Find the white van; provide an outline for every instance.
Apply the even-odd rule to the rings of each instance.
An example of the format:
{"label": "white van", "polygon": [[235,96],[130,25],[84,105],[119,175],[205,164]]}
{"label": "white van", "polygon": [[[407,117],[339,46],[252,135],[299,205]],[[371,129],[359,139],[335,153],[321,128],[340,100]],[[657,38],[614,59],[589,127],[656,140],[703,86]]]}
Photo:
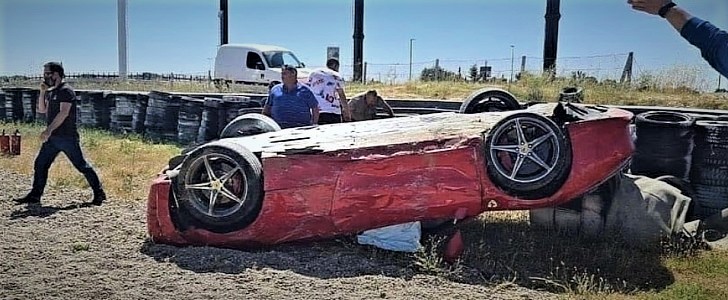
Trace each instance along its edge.
{"label": "white van", "polygon": [[290,65],[295,66],[298,70],[298,76],[299,80],[306,79],[312,70],[306,68],[304,63],[300,62],[293,52],[285,48],[270,45],[248,44],[227,44],[219,47],[216,55],[214,73],[213,79],[217,81],[251,84],[268,84],[272,82],[279,83],[281,80],[281,67],[284,65]]}

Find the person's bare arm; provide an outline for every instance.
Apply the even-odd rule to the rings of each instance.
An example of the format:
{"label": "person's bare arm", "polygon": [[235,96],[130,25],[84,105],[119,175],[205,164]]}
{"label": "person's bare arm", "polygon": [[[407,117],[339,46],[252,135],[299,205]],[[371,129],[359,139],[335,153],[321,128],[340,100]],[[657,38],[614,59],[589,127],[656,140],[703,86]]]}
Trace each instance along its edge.
{"label": "person's bare arm", "polygon": [[45,99],[48,87],[45,83],[41,83],[40,88],[40,92],[38,97],[36,111],[39,113],[43,113],[44,115],[47,111],[47,104],[46,99]]}
{"label": "person's bare arm", "polygon": [[[660,9],[672,1],[670,0],[628,0],[628,4],[630,4],[633,9],[645,12],[646,13],[654,15],[658,15]],[[669,23],[679,32],[681,31],[683,27],[692,16],[688,12],[677,6],[670,9],[665,16]]]}
{"label": "person's bare arm", "polygon": [[316,106],[311,109],[312,113],[312,124],[318,124],[320,111],[319,107]]}
{"label": "person's bare arm", "polygon": [[52,132],[58,128],[65,120],[69,116],[72,105],[72,103],[68,102],[60,102],[60,111],[46,129],[41,135],[41,138],[43,142],[47,141]]}
{"label": "person's bare arm", "polygon": [[340,105],[341,105],[343,121],[347,122],[351,121],[351,112],[349,108],[348,100],[345,93],[343,89],[337,89],[337,92],[340,98]]}
{"label": "person's bare arm", "polygon": [[391,106],[382,98],[378,96],[378,101],[385,110],[386,110],[390,117],[394,117],[394,112]]}

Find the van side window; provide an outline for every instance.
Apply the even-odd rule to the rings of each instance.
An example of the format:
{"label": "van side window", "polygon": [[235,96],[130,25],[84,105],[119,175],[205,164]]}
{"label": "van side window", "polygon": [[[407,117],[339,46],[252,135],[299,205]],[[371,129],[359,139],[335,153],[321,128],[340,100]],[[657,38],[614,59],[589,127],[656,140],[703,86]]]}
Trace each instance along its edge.
{"label": "van side window", "polygon": [[265,70],[265,67],[261,58],[257,53],[253,52],[248,52],[247,59],[247,63],[246,64],[249,69],[254,69]]}

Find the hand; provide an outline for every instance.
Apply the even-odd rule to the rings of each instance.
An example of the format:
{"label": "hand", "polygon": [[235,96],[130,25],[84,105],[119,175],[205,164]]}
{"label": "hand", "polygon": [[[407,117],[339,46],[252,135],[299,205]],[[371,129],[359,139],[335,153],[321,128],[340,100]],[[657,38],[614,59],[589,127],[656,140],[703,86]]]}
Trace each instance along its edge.
{"label": "hand", "polygon": [[40,87],[40,91],[41,93],[45,93],[48,89],[49,88],[48,85],[45,84],[45,82],[41,82]]}
{"label": "hand", "polygon": [[627,3],[631,5],[633,9],[645,12],[653,15],[657,15],[660,9],[665,5],[671,2],[671,0],[628,0]]}
{"label": "hand", "polygon": [[40,138],[41,142],[44,143],[48,140],[50,136],[50,132],[47,130],[45,130],[41,133]]}

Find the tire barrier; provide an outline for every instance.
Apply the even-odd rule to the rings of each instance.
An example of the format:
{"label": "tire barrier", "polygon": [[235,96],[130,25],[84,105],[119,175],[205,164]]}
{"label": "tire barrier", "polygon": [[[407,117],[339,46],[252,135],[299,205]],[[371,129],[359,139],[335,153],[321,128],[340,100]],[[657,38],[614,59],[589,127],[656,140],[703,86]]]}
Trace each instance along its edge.
{"label": "tire barrier", "polygon": [[136,100],[132,117],[132,132],[138,134],[142,134],[146,131],[144,125],[146,118],[146,114],[148,103],[148,95],[138,94]]}
{"label": "tire barrier", "polygon": [[93,126],[94,128],[98,128],[106,130],[110,130],[111,118],[111,114],[113,109],[115,105],[114,100],[114,95],[107,92],[101,91],[89,93],[91,103],[95,122]]}
{"label": "tire barrier", "polygon": [[22,90],[22,98],[23,116],[22,121],[30,123],[35,122],[36,118],[36,112],[37,102],[39,94],[39,90],[27,89]]}
{"label": "tire barrier", "polygon": [[133,132],[133,119],[137,98],[137,94],[112,94],[111,96],[114,102],[114,106],[111,112],[111,118],[110,129],[112,132],[123,133]]}
{"label": "tire barrier", "polygon": [[77,124],[83,127],[104,129],[109,131],[111,122],[111,112],[115,106],[113,94],[107,91],[81,91],[76,93],[78,102],[77,109]]}
{"label": "tire barrier", "polygon": [[179,144],[186,145],[190,145],[197,142],[197,138],[201,124],[204,100],[188,97],[181,97],[181,102],[178,120],[178,130],[177,128],[178,135],[177,140]]}
{"label": "tire barrier", "polygon": [[728,207],[728,121],[697,121],[695,128],[695,148],[692,155],[693,165],[690,175],[691,182],[695,191],[695,199],[698,204],[696,214],[701,217],[706,217],[715,214]]}
{"label": "tire barrier", "polygon": [[24,88],[4,88],[5,94],[5,113],[4,117],[5,121],[12,122],[17,122],[22,121],[24,116],[23,109],[23,92]]}
{"label": "tire barrier", "polygon": [[152,91],[147,95],[149,96],[144,125],[145,129],[145,136],[155,141],[176,141],[177,137],[177,129],[180,106],[180,96],[176,96],[171,94],[157,91]]}
{"label": "tire barrier", "polygon": [[221,129],[220,124],[220,108],[223,107],[223,102],[221,99],[213,98],[205,98],[203,104],[201,119],[201,123],[199,129],[197,137],[197,142],[202,143],[219,138],[219,134]]}
{"label": "tire barrier", "polygon": [[4,90],[0,90],[0,121],[4,121],[6,116],[5,99],[6,95]]}
{"label": "tire barrier", "polygon": [[692,153],[694,146],[694,128],[695,120],[692,116],[683,113],[662,111],[652,111],[637,115],[635,120],[636,130],[635,152],[631,164],[631,174],[642,175],[654,178],[665,175],[671,175],[684,180],[689,181],[692,157]]}

